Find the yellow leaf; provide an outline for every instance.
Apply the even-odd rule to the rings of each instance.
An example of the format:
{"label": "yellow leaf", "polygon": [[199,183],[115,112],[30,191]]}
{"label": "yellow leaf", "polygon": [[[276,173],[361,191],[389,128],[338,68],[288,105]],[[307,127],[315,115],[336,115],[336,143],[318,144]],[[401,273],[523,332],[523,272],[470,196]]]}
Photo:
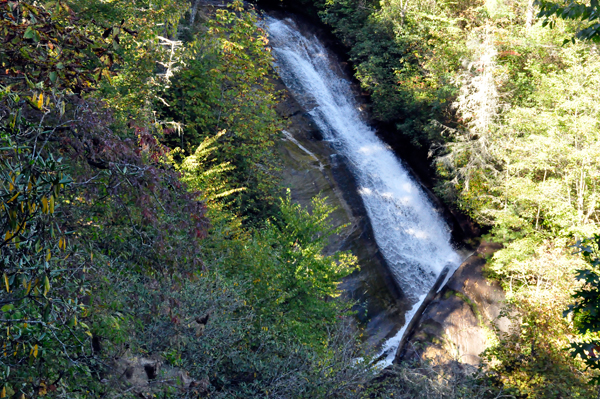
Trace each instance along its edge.
{"label": "yellow leaf", "polygon": [[46,261],[48,262],[51,258],[51,253],[50,249],[47,249]]}
{"label": "yellow leaf", "polygon": [[5,398],[6,396],[6,387],[3,387],[2,391],[0,391],[0,398]]}
{"label": "yellow leaf", "polygon": [[36,359],[37,358],[38,352],[38,347],[37,343],[34,347],[33,351],[33,355]]}
{"label": "yellow leaf", "polygon": [[50,289],[50,285],[49,280],[47,276],[48,275],[44,276],[44,297],[47,294]]}
{"label": "yellow leaf", "polygon": [[41,109],[43,105],[43,95],[41,92],[38,98],[37,103],[36,105],[38,109]]}
{"label": "yellow leaf", "polygon": [[3,275],[6,288],[6,291],[9,292],[9,283],[7,275],[4,272],[4,275]]}
{"label": "yellow leaf", "polygon": [[31,281],[30,281],[27,288],[26,293],[26,295],[29,295],[30,291],[31,291],[32,283]]}
{"label": "yellow leaf", "polygon": [[45,396],[43,395],[47,394],[47,388],[45,382],[42,381],[40,384],[38,391],[38,395],[41,396]]}
{"label": "yellow leaf", "polygon": [[48,200],[44,195],[41,200],[42,204],[42,211],[44,214],[48,213]]}
{"label": "yellow leaf", "polygon": [[13,200],[17,198],[20,193],[18,191],[12,198],[7,201],[7,204],[13,201]]}
{"label": "yellow leaf", "polygon": [[54,207],[55,203],[54,196],[52,195],[50,196],[49,209],[50,213],[54,213]]}
{"label": "yellow leaf", "polygon": [[88,336],[93,337],[93,334],[89,331],[85,331],[85,332]]}

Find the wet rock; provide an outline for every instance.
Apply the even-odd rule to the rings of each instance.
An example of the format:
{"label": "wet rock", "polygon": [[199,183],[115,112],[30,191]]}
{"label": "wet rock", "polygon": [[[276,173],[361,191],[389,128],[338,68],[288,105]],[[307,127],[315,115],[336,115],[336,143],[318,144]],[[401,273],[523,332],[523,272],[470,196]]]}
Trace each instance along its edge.
{"label": "wet rock", "polygon": [[475,366],[481,362],[480,355],[491,342],[496,329],[507,333],[511,325],[506,317],[499,318],[505,296],[503,290],[497,282],[487,280],[484,276],[484,268],[487,257],[500,248],[498,244],[483,242],[474,254],[468,257],[420,317],[420,325],[409,335],[406,346],[398,354],[397,360],[419,357],[441,361],[457,361]]}
{"label": "wet rock", "polygon": [[[367,215],[353,177],[346,165],[344,157],[337,154],[324,139],[307,112],[299,112],[300,106],[290,95],[282,102],[277,111],[289,121],[284,138],[276,145],[282,165],[280,175],[284,186],[290,188],[292,200],[305,206],[310,206],[311,199],[316,196],[326,197],[329,204],[337,208],[330,220],[334,226],[345,226],[340,233],[331,239],[327,251],[350,250],[357,257],[360,269],[344,280],[341,286],[346,296],[357,303],[355,309],[359,320],[365,330],[365,339],[375,347],[395,334],[404,323],[403,313],[408,309],[404,297],[388,270],[375,242]],[[285,86],[280,82],[277,88],[285,91]]]}

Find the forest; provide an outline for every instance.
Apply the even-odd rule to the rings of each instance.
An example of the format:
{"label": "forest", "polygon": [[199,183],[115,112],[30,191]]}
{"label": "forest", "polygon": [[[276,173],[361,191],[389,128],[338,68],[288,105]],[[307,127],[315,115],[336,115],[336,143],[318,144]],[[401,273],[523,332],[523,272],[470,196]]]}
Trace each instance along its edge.
{"label": "forest", "polygon": [[352,305],[338,285],[359,267],[350,251],[326,252],[330,237],[339,231],[329,222],[333,209],[319,196],[307,208],[294,203],[279,179],[281,166],[274,147],[288,121],[275,111],[284,94],[278,90],[268,34],[261,23],[261,3],[163,0],[0,0],[0,275],[0,398],[483,398],[597,398],[600,380],[600,181],[600,53],[599,2],[507,0],[308,0],[264,2],[297,11],[329,28],[341,44],[361,89],[368,95],[371,118],[388,142],[405,144],[429,163],[435,192],[451,209],[468,217],[483,233],[473,241],[486,240],[503,246],[486,261],[486,278],[500,282],[506,294],[506,314],[513,322],[510,334],[495,333],[478,370],[466,372],[458,365],[433,365],[424,360],[402,362],[382,371],[375,366],[376,350],[365,343]]}

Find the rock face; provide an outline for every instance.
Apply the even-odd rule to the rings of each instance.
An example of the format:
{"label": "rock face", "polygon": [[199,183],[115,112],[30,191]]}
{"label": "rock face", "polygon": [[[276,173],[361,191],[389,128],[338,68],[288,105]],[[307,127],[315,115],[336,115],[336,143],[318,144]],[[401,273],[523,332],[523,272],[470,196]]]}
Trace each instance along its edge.
{"label": "rock face", "polygon": [[105,376],[104,382],[113,386],[122,392],[132,392],[140,398],[149,398],[156,397],[156,393],[168,386],[179,389],[186,389],[190,388],[198,394],[205,393],[208,389],[209,383],[207,378],[199,381],[193,380],[186,371],[165,364],[164,358],[158,357],[149,358],[130,356],[127,354],[124,356],[113,360],[110,365],[110,370],[109,374]]}
{"label": "rock face", "polygon": [[[349,298],[358,302],[354,309],[358,311],[357,316],[364,327],[367,341],[374,345],[380,344],[384,339],[393,336],[403,324],[406,305],[402,299],[403,295],[398,289],[386,266],[373,237],[370,224],[351,174],[343,158],[332,150],[328,143],[323,141],[319,131],[309,116],[291,96],[287,95],[278,107],[278,111],[289,123],[277,148],[282,163],[281,176],[284,186],[290,188],[292,200],[305,206],[310,206],[311,199],[316,196],[325,196],[329,204],[337,208],[330,220],[336,227],[346,225],[340,234],[332,238],[328,250],[333,252],[339,250],[351,250],[358,258],[360,270],[345,279],[341,287]],[[285,86],[280,81],[277,88],[285,92]]]}
{"label": "rock face", "polygon": [[500,316],[503,301],[505,297],[502,289],[498,283],[488,281],[484,276],[485,259],[501,246],[496,244],[483,242],[474,254],[467,258],[423,313],[420,318],[420,323],[408,338],[407,343],[397,356],[397,361],[419,357],[443,362],[456,361],[476,366],[480,363],[480,355],[493,338],[495,328],[507,333],[510,326],[508,319]]}

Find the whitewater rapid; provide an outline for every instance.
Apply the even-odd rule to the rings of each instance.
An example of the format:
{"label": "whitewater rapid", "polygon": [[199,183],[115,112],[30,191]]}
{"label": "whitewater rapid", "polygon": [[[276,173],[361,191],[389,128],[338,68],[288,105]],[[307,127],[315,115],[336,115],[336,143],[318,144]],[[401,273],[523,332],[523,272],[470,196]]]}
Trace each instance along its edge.
{"label": "whitewater rapid", "polygon": [[325,48],[315,36],[307,37],[300,33],[292,20],[280,20],[267,16],[265,20],[280,77],[299,103],[307,110],[323,134],[324,140],[329,141],[338,154],[344,157],[356,179],[359,191],[371,223],[376,242],[394,278],[412,305],[412,309],[405,314],[405,326],[382,346],[382,354],[386,354],[384,366],[393,360],[399,343],[412,317],[444,268],[449,266],[451,275],[462,260],[451,244],[451,232],[442,218],[435,210],[425,193],[389,147],[376,136],[375,132],[363,119],[350,87],[350,82],[339,75]]}

